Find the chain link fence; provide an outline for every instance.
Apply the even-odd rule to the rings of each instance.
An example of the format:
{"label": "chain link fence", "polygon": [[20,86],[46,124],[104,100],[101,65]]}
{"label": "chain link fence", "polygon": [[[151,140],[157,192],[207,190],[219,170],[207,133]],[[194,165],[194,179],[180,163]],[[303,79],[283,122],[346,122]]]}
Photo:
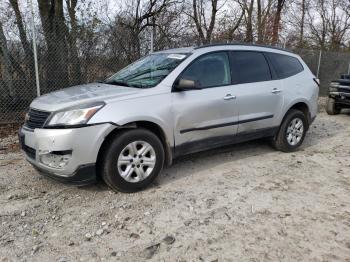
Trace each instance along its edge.
{"label": "chain link fence", "polygon": [[[79,41],[71,35],[67,38],[66,29],[60,20],[53,23],[47,24],[38,30],[37,45],[38,71],[41,95],[57,90],[71,86],[100,80],[117,71],[140,56],[149,53],[149,44],[138,49],[134,45],[135,38],[130,37],[122,41],[130,41],[123,45],[129,48],[121,51],[117,45],[109,44],[110,38],[104,39],[104,32],[87,33],[92,35],[84,36],[87,41]],[[13,123],[21,123],[31,102],[37,95],[37,88],[35,78],[34,56],[31,42],[25,50],[20,41],[6,40],[3,32],[0,31],[1,48],[0,57],[0,124]],[[340,74],[348,71],[350,59],[350,52],[336,52],[300,49],[291,50],[300,55],[308,65],[314,74],[319,76],[321,83],[320,95],[325,96],[331,80],[339,78]],[[149,43],[149,31],[145,35],[139,35],[138,41],[142,43]],[[122,32],[108,32],[117,39],[121,37]]]}
{"label": "chain link fence", "polygon": [[293,49],[292,51],[300,55],[305,62],[309,67],[314,74],[320,79],[320,96],[326,96],[327,94],[329,85],[331,81],[340,78],[340,75],[343,74],[348,73],[350,65],[350,52],[343,52],[325,51],[306,49]]}
{"label": "chain link fence", "polygon": [[[112,58],[105,54],[98,53],[86,55],[80,55],[74,59],[71,58],[71,54],[62,54],[59,47],[55,49],[56,54],[54,56],[50,55],[45,46],[39,46],[38,53],[38,70],[40,90],[41,95],[72,86],[101,80],[122,68],[125,64]],[[8,60],[0,53],[0,124],[11,123],[19,123],[23,122],[25,114],[32,100],[37,97],[37,87],[35,79],[35,74],[34,63],[26,61],[25,56],[20,53],[13,53],[17,50],[10,49],[11,54]]]}

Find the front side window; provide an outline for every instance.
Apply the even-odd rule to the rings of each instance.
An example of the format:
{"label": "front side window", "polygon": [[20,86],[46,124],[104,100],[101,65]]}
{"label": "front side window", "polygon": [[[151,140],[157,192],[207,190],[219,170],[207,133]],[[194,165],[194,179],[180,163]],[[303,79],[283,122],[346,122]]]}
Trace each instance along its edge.
{"label": "front side window", "polygon": [[266,54],[269,58],[275,71],[276,71],[277,75],[280,79],[289,77],[299,73],[303,71],[303,67],[297,58],[290,56],[281,54],[273,53],[266,53]]}
{"label": "front side window", "polygon": [[159,53],[149,55],[129,65],[104,81],[106,82],[104,83],[126,86],[141,88],[148,88],[156,86],[159,83],[172,71],[183,61],[191,54],[185,53]]}
{"label": "front side window", "polygon": [[218,87],[218,86],[229,85],[231,82],[230,68],[228,54],[225,52],[216,52],[204,55],[200,57],[196,60],[182,73],[181,78],[189,80],[197,81],[201,88]]}
{"label": "front side window", "polygon": [[233,51],[231,56],[233,68],[232,69],[232,75],[235,83],[239,83],[240,84],[256,82],[267,81],[271,80],[271,75],[269,66],[263,54],[259,52],[247,51]]}

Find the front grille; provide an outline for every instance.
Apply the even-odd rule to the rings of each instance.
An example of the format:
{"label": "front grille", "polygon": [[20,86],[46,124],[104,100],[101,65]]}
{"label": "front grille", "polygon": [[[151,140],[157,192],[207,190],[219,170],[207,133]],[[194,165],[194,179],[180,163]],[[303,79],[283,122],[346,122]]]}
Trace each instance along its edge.
{"label": "front grille", "polygon": [[23,150],[29,158],[34,159],[35,159],[36,155],[36,150],[28,146],[24,145],[22,147]]}
{"label": "front grille", "polygon": [[31,129],[40,128],[44,127],[43,126],[50,114],[49,112],[42,111],[34,109],[31,108],[28,113],[28,118],[25,123],[25,126]]}

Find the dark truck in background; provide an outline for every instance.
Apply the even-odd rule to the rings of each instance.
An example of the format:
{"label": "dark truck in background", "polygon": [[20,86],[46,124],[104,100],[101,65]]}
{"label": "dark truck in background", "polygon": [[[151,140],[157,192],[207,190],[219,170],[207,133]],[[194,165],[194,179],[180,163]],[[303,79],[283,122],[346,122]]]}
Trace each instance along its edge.
{"label": "dark truck in background", "polygon": [[343,108],[350,108],[350,75],[348,74],[343,74],[340,79],[331,82],[330,85],[329,89],[328,100],[326,108],[327,114],[332,115],[339,114]]}

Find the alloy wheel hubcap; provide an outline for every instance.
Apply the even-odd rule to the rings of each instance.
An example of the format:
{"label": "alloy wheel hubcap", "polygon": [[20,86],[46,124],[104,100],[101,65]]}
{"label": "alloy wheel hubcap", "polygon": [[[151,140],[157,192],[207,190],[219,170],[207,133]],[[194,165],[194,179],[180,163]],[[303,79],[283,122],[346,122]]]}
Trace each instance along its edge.
{"label": "alloy wheel hubcap", "polygon": [[304,130],[303,121],[299,118],[295,118],[289,123],[286,134],[287,142],[292,146],[294,146],[298,144],[301,140],[303,136]]}
{"label": "alloy wheel hubcap", "polygon": [[122,178],[129,182],[134,183],[139,182],[147,178],[152,172],[155,166],[156,160],[156,156],[154,148],[148,143],[144,141],[134,141],[129,144],[123,149],[119,155],[118,160],[118,171]]}

